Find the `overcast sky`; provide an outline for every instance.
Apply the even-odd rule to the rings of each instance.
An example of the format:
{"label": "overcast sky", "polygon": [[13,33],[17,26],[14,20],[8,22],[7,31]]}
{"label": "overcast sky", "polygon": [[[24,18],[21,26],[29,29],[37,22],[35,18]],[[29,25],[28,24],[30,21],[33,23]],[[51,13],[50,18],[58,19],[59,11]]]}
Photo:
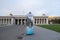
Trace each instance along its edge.
{"label": "overcast sky", "polygon": [[26,15],[30,10],[34,15],[38,16],[36,15],[41,16],[43,12],[48,16],[60,16],[60,0],[0,0],[0,15],[7,15],[11,12],[13,13],[11,14],[18,15]]}

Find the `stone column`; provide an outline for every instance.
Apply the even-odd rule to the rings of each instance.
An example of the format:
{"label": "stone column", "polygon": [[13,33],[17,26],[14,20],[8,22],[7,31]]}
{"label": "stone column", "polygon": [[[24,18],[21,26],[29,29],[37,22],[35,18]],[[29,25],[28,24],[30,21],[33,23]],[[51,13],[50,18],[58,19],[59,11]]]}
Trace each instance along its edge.
{"label": "stone column", "polygon": [[18,26],[19,24],[19,19],[17,19],[18,21]]}
{"label": "stone column", "polygon": [[4,23],[4,18],[3,20],[3,25]]}
{"label": "stone column", "polygon": [[22,24],[22,18],[21,20],[21,26]]}
{"label": "stone column", "polygon": [[5,25],[6,23],[6,17],[5,19]]}
{"label": "stone column", "polygon": [[11,24],[15,24],[15,22],[14,18],[11,18]]}
{"label": "stone column", "polygon": [[41,19],[39,19],[40,23],[41,25]]}
{"label": "stone column", "polygon": [[1,23],[1,18],[0,20],[0,25]]}
{"label": "stone column", "polygon": [[40,17],[39,19],[39,25],[40,23]]}
{"label": "stone column", "polygon": [[44,25],[45,23],[45,17],[44,19]]}
{"label": "stone column", "polygon": [[5,18],[4,20],[4,25],[5,23]]}
{"label": "stone column", "polygon": [[48,18],[46,18],[46,24],[48,24]]}
{"label": "stone column", "polygon": [[25,18],[24,20],[24,26],[25,24]]}
{"label": "stone column", "polygon": [[1,25],[2,23],[2,18],[1,20]]}
{"label": "stone column", "polygon": [[6,25],[7,23],[7,18],[6,20]]}
{"label": "stone column", "polygon": [[1,18],[0,20],[0,25],[1,23]]}
{"label": "stone column", "polygon": [[1,23],[1,18],[0,20],[0,25]]}
{"label": "stone column", "polygon": [[41,25],[42,23],[42,18],[41,20]]}
{"label": "stone column", "polygon": [[25,26],[27,22],[26,23],[26,18],[25,21]]}
{"label": "stone column", "polygon": [[1,19],[1,25],[2,23],[2,17]]}
{"label": "stone column", "polygon": [[0,25],[1,23],[1,18],[0,20]]}
{"label": "stone column", "polygon": [[4,24],[6,24],[6,20],[4,18]]}
{"label": "stone column", "polygon": [[36,22],[38,25],[38,20],[36,18]]}
{"label": "stone column", "polygon": [[10,23],[10,18],[9,20],[9,25]]}
{"label": "stone column", "polygon": [[33,26],[35,23],[35,21],[33,17]]}

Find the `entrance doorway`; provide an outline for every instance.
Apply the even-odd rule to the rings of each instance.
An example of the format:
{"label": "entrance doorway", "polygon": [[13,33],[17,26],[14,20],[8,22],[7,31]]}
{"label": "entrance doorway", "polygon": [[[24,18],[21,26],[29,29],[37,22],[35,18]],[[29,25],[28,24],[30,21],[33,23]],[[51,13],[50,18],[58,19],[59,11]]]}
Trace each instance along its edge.
{"label": "entrance doorway", "polygon": [[21,19],[19,19],[19,25],[21,25]]}
{"label": "entrance doorway", "polygon": [[27,23],[26,19],[15,19],[15,24],[18,25],[26,25],[26,21]]}
{"label": "entrance doorway", "polygon": [[18,21],[16,18],[15,21],[16,26]]}

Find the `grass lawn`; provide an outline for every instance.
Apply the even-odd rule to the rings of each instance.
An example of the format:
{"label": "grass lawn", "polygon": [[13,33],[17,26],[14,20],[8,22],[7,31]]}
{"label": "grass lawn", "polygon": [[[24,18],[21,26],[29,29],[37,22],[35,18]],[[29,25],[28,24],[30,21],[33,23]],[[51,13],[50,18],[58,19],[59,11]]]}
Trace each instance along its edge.
{"label": "grass lawn", "polygon": [[60,25],[37,25],[37,26],[49,29],[53,30],[57,32],[60,32]]}

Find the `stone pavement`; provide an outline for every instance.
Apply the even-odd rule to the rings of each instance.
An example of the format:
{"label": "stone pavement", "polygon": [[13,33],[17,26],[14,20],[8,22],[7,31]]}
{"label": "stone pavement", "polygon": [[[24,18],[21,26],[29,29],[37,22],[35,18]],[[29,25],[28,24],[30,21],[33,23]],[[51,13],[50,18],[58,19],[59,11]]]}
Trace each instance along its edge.
{"label": "stone pavement", "polygon": [[[35,34],[33,35],[24,35],[26,26],[24,25],[10,25],[12,26],[0,27],[0,40],[60,40],[60,33],[50,30],[43,28],[35,26],[34,27]],[[18,39],[19,36],[20,38],[23,37],[23,39]]]}
{"label": "stone pavement", "polygon": [[58,33],[54,31],[43,28],[35,26],[34,27],[35,34],[34,35],[26,36],[22,39],[24,40],[60,40],[60,33]]}
{"label": "stone pavement", "polygon": [[12,25],[10,26],[0,27],[0,40],[18,40],[18,37],[22,36],[22,33],[24,33],[24,30],[25,26],[23,25]]}

